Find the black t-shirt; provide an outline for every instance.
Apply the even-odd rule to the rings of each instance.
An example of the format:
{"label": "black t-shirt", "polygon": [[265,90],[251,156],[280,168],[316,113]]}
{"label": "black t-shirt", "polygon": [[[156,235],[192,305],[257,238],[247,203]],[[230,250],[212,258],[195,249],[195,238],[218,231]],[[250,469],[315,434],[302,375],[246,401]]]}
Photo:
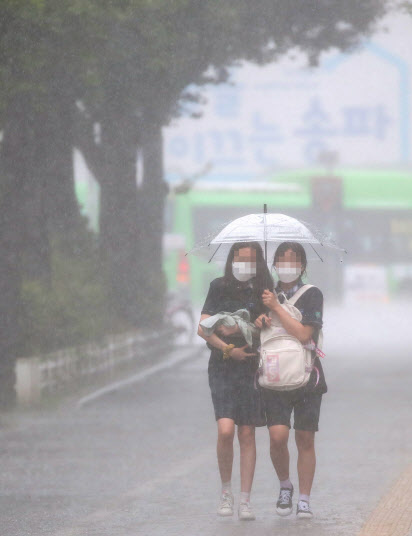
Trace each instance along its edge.
{"label": "black t-shirt", "polygon": [[[323,295],[320,289],[316,287],[311,287],[295,302],[295,307],[301,312],[302,316],[301,324],[306,325],[310,325],[314,327],[313,340],[318,343],[319,332],[323,325]],[[327,392],[327,386],[322,366],[319,357],[316,356],[314,365],[319,371],[319,381],[315,388],[317,377],[316,369],[313,371],[310,380],[306,387],[309,390],[322,394]],[[289,300],[304,283],[299,279],[296,285],[287,291],[283,291],[279,282],[275,289],[278,295],[284,293]]]}
{"label": "black t-shirt", "polygon": [[252,323],[265,310],[262,303],[261,296],[255,288],[254,283],[255,279],[253,277],[247,284],[243,283],[236,283],[226,282],[224,278],[220,277],[212,281],[202,310],[200,314],[206,314],[213,315],[223,311],[232,312],[243,308],[249,311]]}

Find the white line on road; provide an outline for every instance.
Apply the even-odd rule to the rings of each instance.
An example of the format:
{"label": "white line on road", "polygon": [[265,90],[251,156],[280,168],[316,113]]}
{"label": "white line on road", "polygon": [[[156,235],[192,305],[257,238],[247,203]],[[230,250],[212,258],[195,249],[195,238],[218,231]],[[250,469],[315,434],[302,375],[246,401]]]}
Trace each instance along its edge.
{"label": "white line on road", "polygon": [[193,346],[183,351],[182,349],[180,354],[154,366],[144,370],[128,378],[110,384],[93,392],[93,393],[81,398],[75,406],[79,409],[88,403],[97,399],[100,397],[125,387],[139,382],[151,376],[156,373],[169,368],[192,357],[196,350]]}

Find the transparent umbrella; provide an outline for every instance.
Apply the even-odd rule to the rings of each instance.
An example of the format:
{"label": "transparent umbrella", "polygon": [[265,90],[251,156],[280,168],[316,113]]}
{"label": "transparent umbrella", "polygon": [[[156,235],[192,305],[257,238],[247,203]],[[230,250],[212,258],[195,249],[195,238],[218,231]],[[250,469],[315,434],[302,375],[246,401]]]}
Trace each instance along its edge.
{"label": "transparent umbrella", "polygon": [[274,252],[280,243],[287,241],[300,243],[305,249],[308,259],[315,259],[323,261],[322,256],[322,249],[326,248],[339,254],[341,262],[343,261],[343,254],[348,252],[336,244],[332,237],[325,234],[311,224],[283,214],[267,213],[265,204],[264,212],[259,214],[251,214],[236,219],[224,226],[217,235],[206,237],[192,249],[188,252],[200,255],[208,260],[208,262],[214,261],[219,263],[224,262],[233,243],[254,241],[259,242],[264,251],[266,261],[273,258]]}

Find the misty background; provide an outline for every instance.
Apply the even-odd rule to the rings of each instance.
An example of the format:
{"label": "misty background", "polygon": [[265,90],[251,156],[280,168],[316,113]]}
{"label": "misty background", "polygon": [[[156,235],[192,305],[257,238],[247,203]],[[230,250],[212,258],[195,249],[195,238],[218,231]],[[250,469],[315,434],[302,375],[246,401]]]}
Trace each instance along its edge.
{"label": "misty background", "polygon": [[289,214],[315,224],[349,251],[345,258],[326,258],[309,266],[309,276],[316,285],[321,283],[327,299],[342,301],[354,298],[386,301],[405,296],[412,288],[412,240],[410,158],[410,117],[411,17],[408,5],[383,2],[258,2],[251,11],[249,2],[70,2],[31,1],[22,3],[1,2],[0,122],[1,224],[1,397],[3,406],[14,405],[14,369],[16,357],[45,353],[101,338],[103,334],[125,332],[163,323],[166,291],[176,291],[199,308],[210,281],[222,268],[184,255],[201,238],[237,216],[261,211],[264,201],[271,211]]}
{"label": "misty background", "polygon": [[[379,535],[365,523],[371,512],[382,512],[386,520],[376,522],[384,531],[391,512],[402,520],[403,536],[411,529],[410,417],[412,257],[411,79],[412,61],[412,4],[408,1],[368,0],[0,0],[0,430],[0,502],[2,531],[8,536],[45,535],[238,535],[239,524],[215,521],[218,480],[214,447],[216,430],[207,382],[207,348],[195,334],[200,311],[211,280],[222,274],[222,266],[187,251],[235,218],[267,209],[310,222],[348,251],[343,254],[316,249],[322,258],[309,259],[308,280],[324,292],[324,366],[329,392],[322,410],[319,461],[313,494],[316,519],[304,529],[307,536],[352,536],[365,526],[362,536]],[[253,499],[257,514],[254,534],[301,534],[301,526],[274,517],[274,476],[267,449],[267,432],[257,432],[258,456]],[[378,503],[390,491],[394,502]],[[398,475],[407,476],[391,489]],[[238,476],[235,451],[234,486]]]}

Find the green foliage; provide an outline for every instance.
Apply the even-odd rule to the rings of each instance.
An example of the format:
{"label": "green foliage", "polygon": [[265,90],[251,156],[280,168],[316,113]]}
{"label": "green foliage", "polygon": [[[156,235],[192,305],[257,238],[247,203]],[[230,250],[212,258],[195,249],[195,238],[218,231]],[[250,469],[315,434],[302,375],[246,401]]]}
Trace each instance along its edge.
{"label": "green foliage", "polygon": [[[164,125],[173,117],[186,111],[187,103],[198,102],[199,87],[207,83],[218,83],[227,79],[229,68],[241,59],[263,63],[275,60],[278,56],[295,47],[305,50],[313,63],[325,49],[335,47],[344,50],[354,46],[384,12],[386,0],[238,0],[61,0],[0,0],[0,130],[2,126],[2,114],[16,95],[28,96],[35,112],[57,107],[50,115],[59,114],[62,101],[72,110],[80,103],[92,134],[95,123],[115,125],[120,140],[128,132],[126,118],[135,126],[139,138],[149,124]],[[110,299],[105,276],[98,261],[96,239],[83,229],[69,241],[64,237],[52,237],[52,279],[49,283],[24,280],[23,294],[26,316],[28,353],[42,352],[100,337],[104,333],[124,328],[109,307]],[[138,304],[147,314],[156,316],[163,295],[164,285],[154,280],[147,284],[159,292]],[[98,150],[113,141],[102,127],[102,145],[91,147],[99,154],[101,168],[108,164],[108,152]]]}
{"label": "green foliage", "polygon": [[8,0],[0,2],[0,112],[8,106],[9,102],[16,94],[25,93],[37,101],[39,107],[48,105],[48,98],[50,94],[70,95],[73,101],[81,94],[85,74],[95,54],[95,47],[99,47],[100,12],[104,9],[106,2],[94,0]]}
{"label": "green foliage", "polygon": [[132,327],[124,325],[111,310],[105,278],[98,261],[96,238],[88,231],[83,230],[78,233],[75,247],[72,242],[69,249],[67,245],[67,237],[54,237],[52,245],[52,278],[50,282],[33,281],[27,280],[23,282],[22,295],[25,314],[24,322],[25,326],[25,355],[32,355],[50,352],[64,347],[73,346],[94,340],[98,340],[107,334],[128,330]]}
{"label": "green foliage", "polygon": [[223,81],[227,76],[227,68],[242,59],[263,63],[275,60],[279,55],[294,47],[300,47],[314,63],[321,52],[331,47],[343,49],[353,46],[384,12],[388,0],[364,0],[361,4],[356,0],[291,0],[287,2],[280,0],[151,0],[3,0],[0,4],[0,110],[16,92],[29,92],[47,105],[49,92],[69,95],[72,102],[83,101],[92,117],[100,121],[103,109],[116,104],[125,114],[136,113],[141,117],[153,114],[154,108],[161,124],[165,124],[174,114],[180,113],[187,96],[193,101],[193,96],[184,91],[189,85]]}

